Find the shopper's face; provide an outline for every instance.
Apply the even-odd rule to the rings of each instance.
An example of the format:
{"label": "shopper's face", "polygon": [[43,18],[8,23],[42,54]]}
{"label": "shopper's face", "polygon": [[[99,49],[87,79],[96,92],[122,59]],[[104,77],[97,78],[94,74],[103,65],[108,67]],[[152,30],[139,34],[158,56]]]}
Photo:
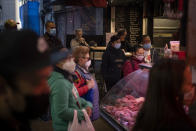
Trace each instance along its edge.
{"label": "shopper's face", "polygon": [[144,55],[144,49],[143,48],[139,48],[136,53],[136,55]]}
{"label": "shopper's face", "polygon": [[149,37],[145,37],[143,40],[143,44],[147,44],[152,42],[151,41]]}
{"label": "shopper's face", "polygon": [[45,93],[49,93],[49,87],[47,81],[49,77],[51,72],[52,72],[52,68],[53,67],[50,66],[46,67],[37,71],[28,72],[20,74],[16,79],[16,84],[19,89],[20,92],[25,95],[39,95]]}
{"label": "shopper's face", "polygon": [[47,28],[47,32],[50,32],[50,28],[51,29],[57,28],[56,27],[55,23],[51,23],[53,22],[49,23]]}
{"label": "shopper's face", "polygon": [[90,59],[90,56],[88,52],[87,54],[79,59],[79,65],[83,67],[85,67],[86,61],[87,63]]}
{"label": "shopper's face", "polygon": [[79,38],[81,38],[83,34],[83,32],[81,31],[77,31],[76,33],[76,37]]}

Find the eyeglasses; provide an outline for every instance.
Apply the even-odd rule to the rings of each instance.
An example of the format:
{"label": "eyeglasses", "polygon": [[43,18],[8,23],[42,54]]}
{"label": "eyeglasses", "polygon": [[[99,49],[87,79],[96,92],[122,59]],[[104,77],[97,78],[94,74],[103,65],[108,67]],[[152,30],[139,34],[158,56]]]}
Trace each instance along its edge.
{"label": "eyeglasses", "polygon": [[91,58],[89,57],[82,57],[82,58],[87,60],[91,60]]}

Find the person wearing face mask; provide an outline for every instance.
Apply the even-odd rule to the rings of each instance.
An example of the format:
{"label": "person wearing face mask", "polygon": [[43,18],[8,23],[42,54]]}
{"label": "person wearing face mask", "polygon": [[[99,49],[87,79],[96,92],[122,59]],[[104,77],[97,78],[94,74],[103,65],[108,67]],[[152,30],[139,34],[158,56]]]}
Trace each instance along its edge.
{"label": "person wearing face mask", "polygon": [[99,118],[99,95],[98,86],[96,82],[95,78],[93,78],[93,77],[88,70],[91,64],[90,56],[89,52],[90,52],[89,48],[85,46],[80,46],[76,47],[73,53],[74,59],[75,57],[76,66],[75,75],[76,73],[75,85],[78,91],[80,96],[84,98],[85,100],[90,101],[93,105],[93,111],[92,115],[91,120],[94,120],[93,121]]}
{"label": "person wearing face mask", "polygon": [[144,60],[144,50],[142,45],[135,45],[134,48],[134,53],[132,57],[128,60],[127,60],[123,66],[123,73],[124,77],[133,72],[139,69],[139,64],[146,62]]}
{"label": "person wearing face mask", "polygon": [[47,21],[45,25],[46,30],[46,34],[45,32],[44,37],[48,44],[50,48],[49,49],[49,50],[53,50],[52,49],[57,47],[58,45],[60,47],[62,44],[61,40],[57,38],[56,33],[56,27],[55,23],[51,21]]}
{"label": "person wearing face mask", "polygon": [[112,36],[108,46],[102,57],[102,61],[101,70],[103,76],[106,84],[107,90],[110,90],[123,76],[122,68],[126,59],[124,52],[121,50],[121,46],[120,39],[118,36],[114,35],[115,36]]}
{"label": "person wearing face mask", "polygon": [[65,58],[60,61],[54,66],[54,70],[48,80],[49,85],[51,90],[50,95],[50,107],[52,119],[52,123],[54,131],[67,131],[68,129],[68,124],[73,121],[74,115],[74,110],[77,110],[77,114],[78,118],[79,121],[84,120],[84,116],[82,110],[82,109],[86,109],[87,112],[89,116],[90,117],[92,113],[92,103],[88,102],[79,96],[78,92],[74,85],[73,80],[73,76],[75,69],[76,63],[75,65],[74,58],[71,56],[71,52],[64,48],[60,48],[62,49],[57,49],[67,57]]}
{"label": "person wearing face mask", "polygon": [[43,50],[39,50],[38,43],[39,45],[39,36],[34,32],[27,30],[16,31],[6,32],[0,33],[0,42],[1,40],[0,49],[1,54],[0,59],[0,119],[0,124],[1,130],[8,131],[31,131],[30,125],[30,121],[38,118],[44,114],[47,110],[49,105],[49,88],[47,80],[50,75],[52,68],[50,59],[52,58],[47,52]]}
{"label": "person wearing face mask", "polygon": [[145,52],[144,50],[145,62],[149,63],[153,63],[151,62],[156,63],[159,59],[160,57],[158,53],[155,49],[156,48],[152,48],[150,36],[146,35],[144,35],[143,38],[142,42]]}
{"label": "person wearing face mask", "polygon": [[70,45],[72,50],[73,50],[78,46],[85,46],[89,47],[89,45],[88,44],[82,36],[83,36],[83,32],[82,29],[79,29],[75,30],[75,35],[76,37],[75,38],[71,40]]}
{"label": "person wearing face mask", "polygon": [[125,52],[133,52],[133,48],[131,44],[126,40],[127,32],[125,29],[120,29],[118,32],[117,36],[120,38],[121,42],[121,49]]}

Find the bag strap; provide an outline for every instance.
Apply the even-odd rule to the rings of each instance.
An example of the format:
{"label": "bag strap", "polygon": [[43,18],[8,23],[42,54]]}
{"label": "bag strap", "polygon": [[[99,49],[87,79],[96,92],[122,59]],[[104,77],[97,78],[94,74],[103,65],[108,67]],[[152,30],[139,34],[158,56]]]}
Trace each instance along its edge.
{"label": "bag strap", "polygon": [[[72,94],[73,94],[76,101],[76,104],[80,110],[81,108],[79,102],[77,98],[77,96],[72,90]],[[76,87],[72,88],[75,90],[74,88]]]}

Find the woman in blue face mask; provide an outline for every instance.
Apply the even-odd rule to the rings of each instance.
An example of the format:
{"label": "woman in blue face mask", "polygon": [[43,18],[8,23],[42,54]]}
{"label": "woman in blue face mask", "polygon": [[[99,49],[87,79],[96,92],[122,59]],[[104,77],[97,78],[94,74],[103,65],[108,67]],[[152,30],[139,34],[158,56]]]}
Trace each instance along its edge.
{"label": "woman in blue face mask", "polygon": [[121,79],[123,75],[122,71],[122,67],[124,63],[126,58],[124,53],[121,49],[120,46],[121,48],[120,38],[117,36],[112,36],[107,48],[103,55],[102,60],[101,70],[108,90],[112,87]]}

